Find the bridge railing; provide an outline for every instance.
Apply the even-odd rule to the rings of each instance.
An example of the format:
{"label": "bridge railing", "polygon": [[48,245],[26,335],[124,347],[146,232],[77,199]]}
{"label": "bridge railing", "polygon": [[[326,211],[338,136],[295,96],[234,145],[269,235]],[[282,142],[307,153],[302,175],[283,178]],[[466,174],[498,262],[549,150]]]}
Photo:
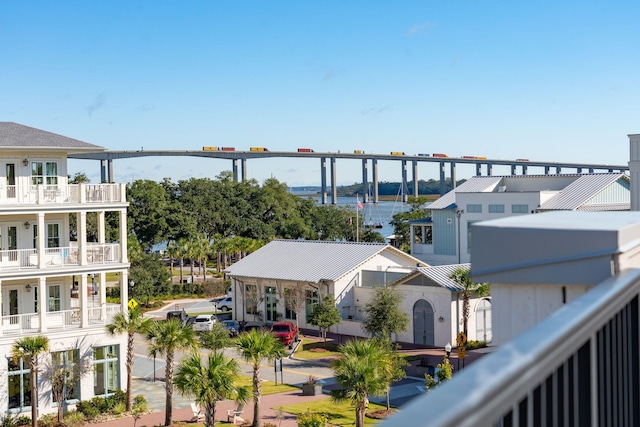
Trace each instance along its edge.
{"label": "bridge railing", "polygon": [[562,308],[534,327],[490,354],[485,356],[430,393],[415,399],[396,415],[381,424],[385,427],[406,426],[450,427],[479,426],[640,426],[640,369],[638,300],[640,289],[640,270],[629,270],[602,283]]}

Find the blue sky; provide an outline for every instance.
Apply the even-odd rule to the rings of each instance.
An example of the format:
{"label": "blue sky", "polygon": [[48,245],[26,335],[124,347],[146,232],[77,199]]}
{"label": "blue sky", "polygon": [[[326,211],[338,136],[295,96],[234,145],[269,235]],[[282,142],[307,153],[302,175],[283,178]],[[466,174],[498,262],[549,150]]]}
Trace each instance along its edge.
{"label": "blue sky", "polygon": [[[640,1],[396,1],[51,1],[3,0],[0,5],[0,121],[11,121],[72,137],[111,149],[199,149],[203,146],[266,147],[271,150],[294,151],[299,147],[310,147],[317,151],[346,151],[426,153],[441,152],[454,156],[479,155],[491,158],[626,164],[629,150],[627,134],[640,132],[640,31],[637,24]],[[116,180],[212,177],[231,166],[229,161],[182,158],[152,158],[114,162]],[[320,184],[319,160],[249,160],[248,175],[260,181],[272,176],[291,185]],[[338,161],[338,184],[350,184],[361,179],[360,161]],[[398,162],[380,162],[381,180],[398,181],[401,173]],[[82,171],[99,181],[98,162],[71,161],[70,172]],[[437,166],[421,166],[419,178],[437,178]],[[459,167],[458,179],[473,172]]]}

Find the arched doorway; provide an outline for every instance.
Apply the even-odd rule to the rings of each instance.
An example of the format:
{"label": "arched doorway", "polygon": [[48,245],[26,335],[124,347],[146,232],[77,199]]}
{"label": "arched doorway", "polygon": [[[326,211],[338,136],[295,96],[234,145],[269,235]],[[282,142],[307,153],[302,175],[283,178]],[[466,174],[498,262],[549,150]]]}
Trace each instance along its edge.
{"label": "arched doorway", "polygon": [[488,343],[492,341],[492,333],[491,310],[491,302],[487,299],[482,299],[478,304],[476,311],[476,340],[484,341]]}
{"label": "arched doorway", "polygon": [[434,312],[430,303],[422,299],[416,302],[413,308],[413,319],[414,341],[417,344],[433,346],[434,344]]}

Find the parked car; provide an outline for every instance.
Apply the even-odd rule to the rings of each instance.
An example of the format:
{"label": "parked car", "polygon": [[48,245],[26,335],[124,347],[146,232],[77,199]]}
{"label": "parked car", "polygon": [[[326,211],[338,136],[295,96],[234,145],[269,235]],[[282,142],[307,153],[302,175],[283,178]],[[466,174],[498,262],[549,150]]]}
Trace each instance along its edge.
{"label": "parked car", "polygon": [[194,331],[202,332],[211,331],[213,327],[213,325],[217,320],[214,315],[201,314],[196,317],[193,326]]}
{"label": "parked car", "polygon": [[180,324],[184,326],[186,324],[189,317],[185,311],[184,309],[182,310],[176,310],[168,311],[166,315],[166,320],[177,319],[180,323]]}
{"label": "parked car", "polygon": [[222,324],[229,333],[231,337],[233,337],[237,336],[240,330],[240,325],[238,321],[234,320],[225,320],[221,322],[223,323]]}
{"label": "parked car", "polygon": [[217,309],[220,310],[225,311],[229,311],[233,309],[232,298],[232,296],[228,296],[218,302],[216,306]]}
{"label": "parked car", "polygon": [[240,332],[249,332],[254,329],[258,329],[259,330],[264,329],[264,325],[262,323],[254,322],[240,322]]}
{"label": "parked car", "polygon": [[298,330],[296,325],[289,321],[281,321],[273,324],[271,328],[271,333],[276,337],[280,339],[284,345],[289,347],[290,349],[293,347],[293,343],[299,341]]}

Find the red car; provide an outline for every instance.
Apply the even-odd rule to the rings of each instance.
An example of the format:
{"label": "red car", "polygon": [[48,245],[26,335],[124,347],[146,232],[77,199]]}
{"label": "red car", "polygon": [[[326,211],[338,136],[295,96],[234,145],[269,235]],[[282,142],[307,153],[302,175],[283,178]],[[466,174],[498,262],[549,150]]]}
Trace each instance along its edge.
{"label": "red car", "polygon": [[299,341],[298,330],[296,325],[289,321],[281,321],[273,324],[271,328],[271,333],[282,341],[284,345],[288,346],[290,349],[293,347],[293,343]]}

